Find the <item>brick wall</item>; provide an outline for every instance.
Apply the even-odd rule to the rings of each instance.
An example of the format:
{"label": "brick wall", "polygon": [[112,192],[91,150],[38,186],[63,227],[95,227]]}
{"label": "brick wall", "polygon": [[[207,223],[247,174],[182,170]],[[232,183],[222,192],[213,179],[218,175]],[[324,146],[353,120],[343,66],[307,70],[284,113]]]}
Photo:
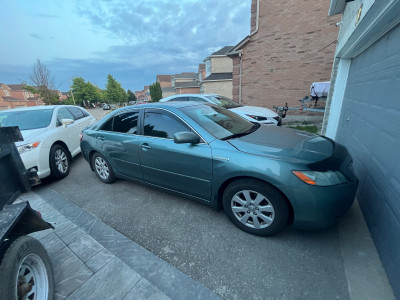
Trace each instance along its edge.
{"label": "brick wall", "polygon": [[228,73],[232,72],[232,60],[228,57],[224,56],[222,57],[211,57],[211,73]]}
{"label": "brick wall", "polygon": [[232,82],[231,80],[228,80],[224,81],[209,81],[203,82],[202,87],[203,85],[203,92],[206,94],[219,94],[227,97],[232,98]]}
{"label": "brick wall", "polygon": [[[285,1],[277,0],[260,0],[259,9],[259,23],[258,32],[251,36],[249,42],[242,47],[242,103],[267,107],[271,108],[274,104],[281,106],[287,102],[289,106],[299,106],[299,99],[309,94],[309,87],[312,82],[329,80],[331,73],[337,35],[337,29],[335,25],[340,17],[328,17],[329,1],[289,0]],[[235,100],[239,100],[239,76],[240,60],[237,55],[233,60],[233,86],[232,93]],[[252,0],[251,31],[256,29],[257,0]]]}
{"label": "brick wall", "polygon": [[176,90],[176,94],[200,94],[200,87],[193,87],[189,88],[177,88]]}

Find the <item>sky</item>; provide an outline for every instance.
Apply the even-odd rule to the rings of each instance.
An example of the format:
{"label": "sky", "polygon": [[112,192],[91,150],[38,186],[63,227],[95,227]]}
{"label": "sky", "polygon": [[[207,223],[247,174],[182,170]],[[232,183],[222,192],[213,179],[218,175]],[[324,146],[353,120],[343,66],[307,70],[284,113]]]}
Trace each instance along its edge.
{"label": "sky", "polygon": [[67,91],[73,77],[81,77],[103,89],[110,73],[127,90],[142,90],[144,85],[155,83],[157,74],[177,74],[183,72],[198,72],[198,66],[207,56],[225,46],[234,46],[250,33],[250,10],[251,0],[73,0],[35,0],[2,0],[2,16],[0,20],[0,82],[8,84],[29,83],[33,67],[38,60],[48,68],[54,78],[56,90]]}

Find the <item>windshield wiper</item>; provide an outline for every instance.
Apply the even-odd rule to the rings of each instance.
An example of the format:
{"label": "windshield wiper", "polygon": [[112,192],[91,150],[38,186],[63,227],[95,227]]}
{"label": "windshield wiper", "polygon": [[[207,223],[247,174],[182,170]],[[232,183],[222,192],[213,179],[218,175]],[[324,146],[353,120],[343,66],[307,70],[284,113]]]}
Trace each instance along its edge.
{"label": "windshield wiper", "polygon": [[243,136],[247,135],[257,130],[261,125],[258,122],[257,124],[253,124],[253,126],[248,130],[243,132],[230,135],[223,138],[220,140],[226,140]]}

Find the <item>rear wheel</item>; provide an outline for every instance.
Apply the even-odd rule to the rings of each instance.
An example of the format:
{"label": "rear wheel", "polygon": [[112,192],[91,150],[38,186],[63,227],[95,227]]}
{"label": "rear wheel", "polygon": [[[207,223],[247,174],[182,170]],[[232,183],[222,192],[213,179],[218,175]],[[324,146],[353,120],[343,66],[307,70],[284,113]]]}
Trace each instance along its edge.
{"label": "rear wheel", "polygon": [[51,263],[46,251],[40,242],[29,236],[24,236],[15,240],[6,251],[0,266],[0,296],[0,300],[35,299],[35,300],[44,299],[53,299],[54,287],[54,278]]}
{"label": "rear wheel", "polygon": [[284,198],[275,188],[264,182],[248,179],[243,179],[231,183],[226,189],[223,196],[223,204],[225,212],[230,219],[236,226],[245,231],[254,235],[267,236],[272,235],[280,231],[286,226],[288,219],[288,207]]}
{"label": "rear wheel", "polygon": [[113,171],[111,166],[104,156],[99,153],[95,153],[92,158],[92,160],[93,168],[97,176],[102,182],[107,183],[111,183],[115,182],[116,178]]}
{"label": "rear wheel", "polygon": [[58,144],[56,144],[52,146],[50,150],[49,161],[51,172],[51,176],[56,179],[60,179],[65,177],[69,174],[70,170],[70,161],[68,153],[66,149],[62,146]]}

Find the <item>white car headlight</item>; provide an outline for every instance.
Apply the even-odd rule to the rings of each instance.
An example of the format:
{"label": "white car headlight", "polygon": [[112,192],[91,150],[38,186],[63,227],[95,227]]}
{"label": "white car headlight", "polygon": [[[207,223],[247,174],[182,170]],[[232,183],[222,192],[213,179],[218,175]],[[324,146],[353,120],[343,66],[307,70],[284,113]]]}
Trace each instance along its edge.
{"label": "white car headlight", "polygon": [[312,171],[292,171],[293,174],[301,180],[306,183],[311,185],[326,186],[336,185],[340,184],[345,183],[348,181],[344,175],[339,171],[328,171],[324,172]]}
{"label": "white car headlight", "polygon": [[38,147],[40,143],[40,141],[36,141],[36,142],[25,144],[17,147],[19,153],[21,154],[29,151]]}

